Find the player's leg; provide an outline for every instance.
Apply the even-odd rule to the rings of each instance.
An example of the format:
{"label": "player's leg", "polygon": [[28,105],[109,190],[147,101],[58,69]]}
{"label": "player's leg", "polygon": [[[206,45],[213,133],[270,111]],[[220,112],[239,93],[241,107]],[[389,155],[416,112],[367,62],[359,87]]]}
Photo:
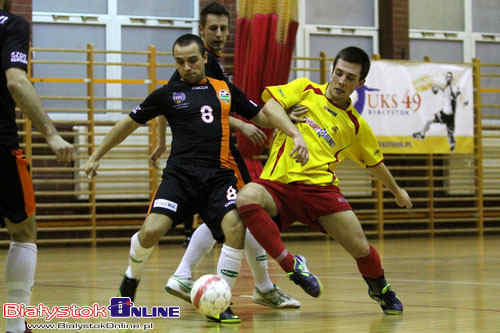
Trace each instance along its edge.
{"label": "player's leg", "polygon": [[129,256],[129,264],[127,268],[119,290],[120,297],[129,297],[134,301],[137,288],[143,272],[144,268],[152,253],[154,245],[158,244],[161,237],[171,229],[173,222],[170,217],[159,213],[150,213],[146,218],[140,230],[131,237]]}
{"label": "player's leg", "polygon": [[328,234],[336,239],[349,253],[356,261],[359,270],[369,287],[369,295],[380,304],[383,310],[386,314],[400,314],[403,310],[403,305],[392,290],[390,284],[386,281],[380,258],[376,249],[369,244],[363,231],[360,223],[356,216],[352,210],[348,210],[335,213],[327,216],[323,216],[319,219],[320,223]]}
{"label": "player's leg", "polygon": [[180,263],[175,272],[169,279],[164,289],[170,294],[179,297],[188,302],[190,302],[190,294],[193,283],[192,276],[192,271],[196,264],[207,254],[208,254],[215,244],[216,241],[207,225],[204,223],[195,229],[195,230]]}
{"label": "player's leg", "polygon": [[255,286],[252,299],[254,303],[275,308],[298,308],[302,305],[299,301],[287,295],[283,292],[274,284],[269,276],[267,254],[264,248],[256,240],[248,229],[245,231],[245,255],[253,276]]}
{"label": "player's leg", "polygon": [[448,115],[446,122],[446,127],[448,140],[450,148],[450,151],[454,151],[456,144],[456,140],[454,135],[455,127],[454,122],[455,118],[454,115]]}
{"label": "player's leg", "polygon": [[[286,248],[281,238],[279,229],[276,223],[272,220],[271,216],[278,216],[278,207],[275,200],[266,187],[260,184],[250,183],[243,188],[238,195],[237,204],[239,213],[246,226],[258,242],[280,265],[285,272],[289,273],[290,278],[297,284],[298,284],[310,295],[317,298],[321,292],[321,285],[317,277],[308,271],[305,258],[301,256],[293,256]],[[280,195],[285,196],[287,191],[283,191]]]}
{"label": "player's leg", "polygon": [[[36,233],[35,206],[35,201],[33,187],[28,168],[28,162],[24,158],[21,150],[9,150],[4,147],[0,147],[0,156],[3,164],[2,185],[0,189],[0,224],[5,224],[7,228],[11,241],[5,265],[5,280],[7,291],[7,298],[5,302],[29,305],[34,282],[37,259]],[[7,322],[7,332],[25,332],[25,318],[9,318]]]}
{"label": "player's leg", "polygon": [[183,223],[184,229],[183,227],[183,232],[186,238],[185,239],[183,244],[186,249],[188,245],[191,240],[193,232],[194,216],[190,216],[185,219],[184,219]]}

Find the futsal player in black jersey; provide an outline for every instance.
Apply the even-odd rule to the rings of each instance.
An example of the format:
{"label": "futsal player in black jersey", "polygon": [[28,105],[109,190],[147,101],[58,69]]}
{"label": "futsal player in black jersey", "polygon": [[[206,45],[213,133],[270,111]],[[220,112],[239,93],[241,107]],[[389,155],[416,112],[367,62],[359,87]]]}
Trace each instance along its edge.
{"label": "futsal player in black jersey", "polygon": [[[261,110],[231,83],[206,77],[205,72],[206,52],[201,38],[190,33],[177,38],[173,46],[173,53],[181,80],[170,82],[152,93],[125,118],[117,123],[85,164],[84,168],[88,176],[95,176],[101,158],[113,147],[120,143],[138,127],[157,116],[166,116],[172,131],[172,150],[159,187],[144,223],[139,232],[132,236],[128,268],[120,290],[128,290],[127,279],[138,281],[154,246],[164,234],[170,230],[174,224],[195,213],[199,213],[216,238],[224,242],[218,264],[217,272],[233,287],[240,270],[245,235],[243,225],[235,209],[237,191],[236,164],[230,150],[229,112],[236,112],[261,126],[278,128],[293,138],[295,146],[292,154],[299,163],[307,163],[308,151],[302,136],[285,113],[273,113],[266,109]],[[232,322],[240,322],[239,318],[230,309],[226,311]],[[212,320],[220,321],[221,314]],[[224,270],[233,274],[220,274]],[[134,299],[135,295],[124,295]]]}
{"label": "futsal player in black jersey", "polygon": [[[269,275],[267,253],[247,229],[245,237],[245,255],[253,276],[254,286],[252,299],[254,303],[275,308],[299,308],[301,303],[283,292],[279,287],[274,284]],[[201,10],[199,31],[207,51],[207,62],[205,66],[206,75],[221,80],[228,80],[220,61],[221,52],[224,48],[229,32],[229,12],[220,4],[213,2]],[[175,272],[168,280],[165,286],[167,292],[190,303],[190,294],[193,283],[192,271],[196,264],[214,247],[216,240],[206,224],[201,224],[194,232],[185,252]],[[230,129],[241,130],[255,145],[264,145],[266,140],[266,134],[254,125],[230,116]],[[238,166],[236,175],[240,186],[251,181],[245,162],[232,139],[231,141],[231,152]],[[156,161],[166,150],[166,121],[164,117],[158,117],[159,126],[158,137],[159,146],[155,150],[151,158],[156,166]],[[184,221],[184,228],[189,228],[192,224],[193,217],[189,215]],[[177,71],[171,76],[170,81],[180,80],[179,72]],[[228,318],[221,318],[224,323]]]}
{"label": "futsal player in black jersey", "polygon": [[[6,262],[5,277],[7,296],[3,303],[30,304],[31,290],[34,284],[35,271],[37,259],[35,208],[34,192],[28,164],[19,145],[19,141],[15,110],[16,104],[45,138],[59,161],[69,162],[73,157],[73,147],[59,135],[50,119],[43,110],[40,99],[26,74],[30,34],[29,23],[23,18],[8,12],[9,0],[0,0],[0,54],[2,70],[0,76],[0,154],[2,177],[2,182],[0,188],[0,227],[6,226],[11,240]],[[6,328],[7,333],[32,332],[27,328],[24,318],[8,318]]]}

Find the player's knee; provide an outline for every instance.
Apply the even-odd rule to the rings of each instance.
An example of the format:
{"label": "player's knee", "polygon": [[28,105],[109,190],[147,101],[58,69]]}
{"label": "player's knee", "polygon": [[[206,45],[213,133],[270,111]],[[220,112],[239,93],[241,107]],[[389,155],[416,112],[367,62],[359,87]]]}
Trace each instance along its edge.
{"label": "player's knee", "polygon": [[240,208],[240,207],[252,204],[259,204],[259,194],[257,190],[258,189],[251,185],[253,184],[249,184],[245,186],[244,186],[242,190],[238,193],[237,202],[237,207]]}
{"label": "player's knee", "polygon": [[158,243],[160,239],[169,229],[171,222],[166,216],[159,216],[159,214],[152,214],[147,217],[145,222],[142,227],[140,233],[140,241],[142,246],[146,248],[153,246]]}
{"label": "player's knee", "polygon": [[35,218],[32,216],[19,223],[13,223],[9,221],[7,224],[8,230],[10,237],[13,241],[27,243],[32,243],[36,241],[36,233],[37,235]]}
{"label": "player's knee", "polygon": [[370,253],[370,247],[368,242],[365,237],[361,237],[356,240],[356,241],[352,249],[351,254],[354,258],[362,258],[368,256]]}

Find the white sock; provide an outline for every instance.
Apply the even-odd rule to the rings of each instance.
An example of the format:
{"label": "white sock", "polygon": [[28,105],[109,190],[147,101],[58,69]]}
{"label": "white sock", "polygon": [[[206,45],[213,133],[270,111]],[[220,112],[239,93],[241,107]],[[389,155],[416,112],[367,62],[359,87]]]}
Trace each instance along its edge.
{"label": "white sock", "polygon": [[260,292],[264,293],[269,291],[273,289],[274,285],[269,275],[268,269],[268,265],[267,254],[265,250],[257,241],[253,236],[247,228],[245,238],[245,246],[244,248],[247,260],[253,275],[255,286]]}
{"label": "white sock", "polygon": [[174,275],[178,276],[182,278],[192,278],[192,271],[195,265],[212,249],[216,242],[210,230],[207,225],[204,223],[197,227],[192,235],[191,239],[179,265],[175,271]]}
{"label": "white sock", "polygon": [[[10,245],[6,263],[5,278],[7,289],[7,303],[25,304],[29,306],[30,302],[31,291],[34,284],[37,256],[37,246],[33,243],[24,243],[12,241]],[[15,333],[23,333],[25,330],[25,318],[16,318],[14,319],[7,319],[7,331]]]}
{"label": "white sock", "polygon": [[144,267],[147,261],[150,257],[152,253],[154,247],[148,248],[144,248],[142,247],[138,238],[139,232],[136,232],[131,238],[131,245],[129,255],[129,266],[128,266],[125,274],[128,278],[139,279],[141,278]]}
{"label": "white sock", "polygon": [[224,244],[221,251],[219,259],[217,268],[217,272],[229,285],[233,289],[240,271],[241,265],[241,261],[243,257],[243,249],[236,249]]}

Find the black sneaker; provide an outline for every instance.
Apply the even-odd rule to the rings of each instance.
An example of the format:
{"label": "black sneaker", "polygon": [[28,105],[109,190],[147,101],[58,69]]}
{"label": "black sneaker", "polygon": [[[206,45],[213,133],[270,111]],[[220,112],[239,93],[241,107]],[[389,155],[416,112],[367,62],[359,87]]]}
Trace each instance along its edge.
{"label": "black sneaker", "polygon": [[392,289],[390,284],[388,282],[382,290],[380,294],[375,293],[371,288],[368,289],[368,293],[371,298],[378,302],[382,309],[385,314],[390,315],[398,315],[402,314],[403,310],[403,306],[401,302]]}
{"label": "black sneaker", "polygon": [[319,297],[321,293],[322,289],[322,285],[320,281],[314,274],[310,273],[306,265],[306,259],[302,256],[294,256],[294,271],[289,273],[288,272],[289,277],[294,283],[299,285],[306,293],[314,297]]}
{"label": "black sneaker", "polygon": [[234,324],[241,323],[241,320],[239,316],[234,314],[229,306],[225,311],[220,314],[219,314],[217,318],[209,316],[206,316],[207,319],[211,321],[222,323],[230,324]]}
{"label": "black sneaker", "polygon": [[118,296],[121,297],[128,297],[130,298],[132,302],[134,302],[137,288],[140,281],[136,279],[130,278],[129,278],[125,275],[121,283]]}

